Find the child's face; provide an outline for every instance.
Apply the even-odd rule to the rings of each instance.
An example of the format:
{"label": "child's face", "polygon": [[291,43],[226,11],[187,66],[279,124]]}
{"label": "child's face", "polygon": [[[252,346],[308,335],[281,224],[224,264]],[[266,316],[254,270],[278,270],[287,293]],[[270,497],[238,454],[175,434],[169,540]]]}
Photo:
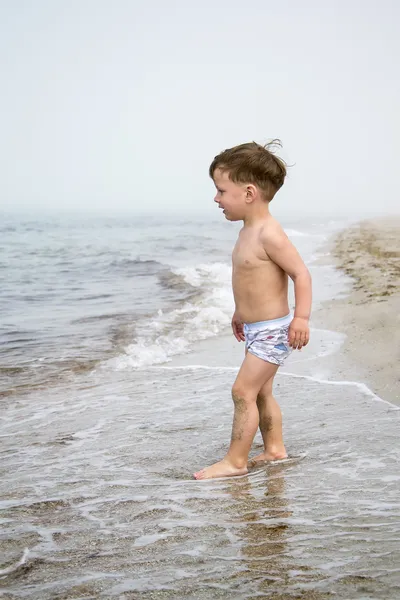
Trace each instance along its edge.
{"label": "child's face", "polygon": [[215,169],[213,180],[217,190],[217,193],[214,200],[224,212],[226,219],[233,221],[243,220],[246,212],[246,201],[245,203],[246,193],[245,186],[231,181],[227,172],[221,172],[220,169]]}

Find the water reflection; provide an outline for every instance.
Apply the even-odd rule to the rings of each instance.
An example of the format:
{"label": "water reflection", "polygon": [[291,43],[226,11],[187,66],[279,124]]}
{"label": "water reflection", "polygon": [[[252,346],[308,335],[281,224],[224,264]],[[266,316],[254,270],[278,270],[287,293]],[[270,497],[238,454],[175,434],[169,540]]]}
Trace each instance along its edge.
{"label": "water reflection", "polygon": [[240,574],[240,588],[242,592],[248,588],[252,593],[275,598],[288,597],[280,594],[285,590],[284,595],[289,590],[303,593],[300,589],[308,588],[307,597],[319,600],[330,598],[329,594],[310,589],[323,576],[301,562],[301,557],[296,556],[289,538],[296,534],[295,520],[293,516],[292,502],[286,494],[286,473],[292,466],[288,463],[278,463],[260,467],[239,482],[234,480],[227,482],[226,491],[232,498],[234,506],[234,521],[236,538],[235,542],[238,548],[238,559],[242,561],[243,568]]}

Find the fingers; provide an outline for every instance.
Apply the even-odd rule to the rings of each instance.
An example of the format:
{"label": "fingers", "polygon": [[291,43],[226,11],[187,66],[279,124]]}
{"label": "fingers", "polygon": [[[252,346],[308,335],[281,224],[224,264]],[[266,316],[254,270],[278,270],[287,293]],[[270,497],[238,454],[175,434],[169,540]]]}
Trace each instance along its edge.
{"label": "fingers", "polygon": [[309,331],[304,331],[296,330],[298,331],[289,330],[289,335],[288,337],[289,345],[294,349],[300,350],[309,343]]}
{"label": "fingers", "polygon": [[245,338],[243,330],[243,324],[239,322],[235,321],[232,321],[232,327],[233,333],[238,342],[242,342],[240,341],[245,341]]}
{"label": "fingers", "polygon": [[289,328],[289,333],[288,338],[289,346],[293,348],[296,348],[295,342],[296,338],[296,333],[293,329]]}
{"label": "fingers", "polygon": [[301,349],[301,332],[297,331],[295,333],[293,344],[293,348],[296,349]]}
{"label": "fingers", "polygon": [[235,330],[237,329],[233,328],[233,332],[235,337],[237,340],[238,341],[240,342],[241,341],[240,334]]}
{"label": "fingers", "polygon": [[299,336],[299,338],[297,348],[299,351],[305,345],[306,339],[306,334],[305,332],[301,332]]}
{"label": "fingers", "polygon": [[236,330],[236,326],[234,322],[233,323],[233,320],[231,324],[233,333],[236,339],[239,341],[238,336],[238,334]]}
{"label": "fingers", "polygon": [[239,338],[240,341],[245,341],[244,329],[243,328],[243,323],[239,322],[241,323],[237,323],[237,331]]}

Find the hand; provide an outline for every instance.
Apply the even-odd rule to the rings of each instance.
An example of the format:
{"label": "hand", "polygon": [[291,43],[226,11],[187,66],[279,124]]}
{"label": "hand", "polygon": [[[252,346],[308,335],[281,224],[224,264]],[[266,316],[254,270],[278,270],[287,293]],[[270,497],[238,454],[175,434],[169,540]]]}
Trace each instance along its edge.
{"label": "hand", "polygon": [[293,349],[301,350],[301,348],[307,345],[309,341],[309,330],[308,319],[303,318],[299,317],[294,317],[290,325],[289,330],[288,338],[289,344]]}
{"label": "hand", "polygon": [[239,342],[241,341],[245,341],[245,337],[243,329],[243,323],[239,316],[238,316],[237,312],[235,312],[232,318],[232,322],[231,322],[233,333],[235,337]]}

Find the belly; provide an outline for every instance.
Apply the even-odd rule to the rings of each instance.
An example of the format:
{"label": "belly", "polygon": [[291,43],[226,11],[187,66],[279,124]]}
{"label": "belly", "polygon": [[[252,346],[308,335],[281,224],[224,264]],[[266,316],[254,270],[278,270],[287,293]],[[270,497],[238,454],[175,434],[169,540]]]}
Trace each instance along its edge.
{"label": "belly", "polygon": [[236,309],[243,321],[248,323],[274,319],[285,316],[289,313],[288,294],[288,277],[276,264],[262,268],[244,269],[234,269],[232,281]]}

